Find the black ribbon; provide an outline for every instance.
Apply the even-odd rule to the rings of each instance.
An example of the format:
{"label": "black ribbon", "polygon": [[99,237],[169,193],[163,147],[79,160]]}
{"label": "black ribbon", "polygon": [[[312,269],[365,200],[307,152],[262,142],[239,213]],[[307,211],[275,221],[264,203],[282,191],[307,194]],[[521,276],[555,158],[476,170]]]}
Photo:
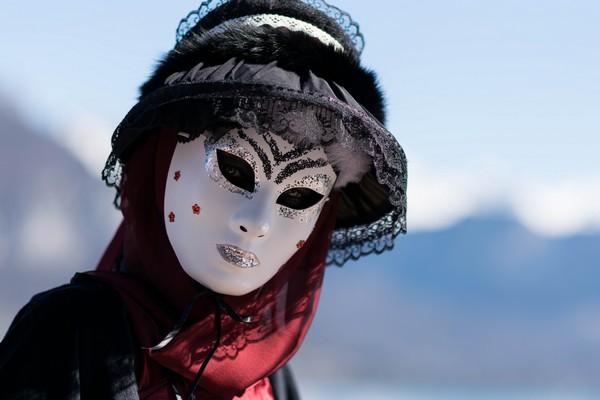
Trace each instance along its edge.
{"label": "black ribbon", "polygon": [[[216,336],[214,344],[202,364],[193,381],[192,385],[184,399],[196,400],[194,393],[202,376],[209,362],[220,345],[222,334],[222,322],[221,318],[222,314],[226,314],[236,321],[246,323],[252,323],[252,317],[243,315],[236,312],[226,301],[222,299],[222,295],[206,289],[193,296],[187,304],[174,329],[170,331],[160,343],[150,348],[143,348],[153,351],[161,350],[172,341],[175,337],[185,326],[188,317],[192,309],[198,298],[205,296],[209,296],[213,299],[215,306],[214,310],[215,318],[215,324]],[[179,397],[175,386],[174,388],[177,396]]]}

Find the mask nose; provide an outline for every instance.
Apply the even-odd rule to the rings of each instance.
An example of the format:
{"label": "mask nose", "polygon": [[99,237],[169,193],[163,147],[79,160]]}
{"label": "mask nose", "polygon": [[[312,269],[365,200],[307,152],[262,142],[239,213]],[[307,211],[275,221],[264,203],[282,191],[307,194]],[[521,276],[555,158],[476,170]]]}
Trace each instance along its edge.
{"label": "mask nose", "polygon": [[264,223],[257,226],[251,223],[246,223],[239,226],[240,231],[248,234],[251,236],[255,236],[260,238],[264,237],[269,233],[270,227],[268,223]]}
{"label": "mask nose", "polygon": [[[247,239],[260,238],[267,238],[271,229],[269,218],[270,208],[265,204],[258,204],[253,207],[248,207],[238,211],[235,215],[232,216],[230,223],[230,227],[234,233],[236,233]],[[257,203],[261,203],[259,200]]]}

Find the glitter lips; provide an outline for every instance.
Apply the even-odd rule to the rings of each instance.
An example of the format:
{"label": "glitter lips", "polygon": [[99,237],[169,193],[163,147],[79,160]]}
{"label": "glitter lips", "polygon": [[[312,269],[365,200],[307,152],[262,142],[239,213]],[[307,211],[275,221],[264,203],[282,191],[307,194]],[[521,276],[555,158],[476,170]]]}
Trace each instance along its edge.
{"label": "glitter lips", "polygon": [[254,253],[247,251],[243,250],[236,246],[224,244],[217,244],[216,246],[219,252],[223,259],[231,264],[236,266],[240,268],[252,268],[257,266],[260,264],[258,259]]}

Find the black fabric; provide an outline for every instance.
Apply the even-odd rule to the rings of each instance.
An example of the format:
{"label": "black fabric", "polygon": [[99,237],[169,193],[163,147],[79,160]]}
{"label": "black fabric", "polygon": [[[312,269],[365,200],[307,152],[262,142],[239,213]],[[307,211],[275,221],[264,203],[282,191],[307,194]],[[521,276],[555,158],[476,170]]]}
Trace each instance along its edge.
{"label": "black fabric", "polygon": [[[36,295],[16,316],[0,345],[0,400],[52,400],[56,399],[85,400],[134,400],[139,398],[134,370],[133,344],[125,305],[116,293],[109,289],[87,283],[65,285]],[[276,400],[299,400],[291,374],[287,368],[269,377]]]}
{"label": "black fabric", "polygon": [[67,285],[36,295],[17,315],[0,345],[0,399],[138,399],[137,386],[133,368],[132,341],[129,332],[125,307],[117,295],[97,287],[77,285]]}
{"label": "black fabric", "polygon": [[300,398],[298,391],[294,382],[294,379],[291,372],[291,369],[287,365],[282,368],[270,376],[269,375],[269,380],[275,396],[275,400],[299,400]]}
{"label": "black fabric", "polygon": [[[381,136],[380,140],[387,142],[395,142],[394,137],[343,88],[318,77],[310,71],[300,74],[281,68],[278,63],[262,64],[252,64],[236,58],[232,58],[221,64],[212,66],[199,63],[189,70],[173,74],[166,80],[165,84],[145,97],[131,109],[117,128],[112,139],[113,154],[122,161],[126,161],[128,152],[135,149],[135,143],[141,135],[159,127],[171,127],[175,125],[180,129],[192,129],[196,131],[204,125],[187,126],[183,124],[193,124],[195,120],[219,120],[219,115],[241,108],[237,103],[239,99],[258,99],[262,102],[279,100],[322,108],[319,112],[334,115],[344,123],[349,134],[357,142],[352,150],[359,151],[369,146],[375,135]],[[216,108],[209,104],[201,104],[192,110],[188,108],[181,111],[175,107],[181,107],[181,103],[190,100],[203,100],[217,104]],[[167,105],[174,106],[163,110],[159,116],[147,113]],[[224,99],[236,99],[235,107],[231,105],[221,104]],[[401,149],[396,144],[398,154]]]}

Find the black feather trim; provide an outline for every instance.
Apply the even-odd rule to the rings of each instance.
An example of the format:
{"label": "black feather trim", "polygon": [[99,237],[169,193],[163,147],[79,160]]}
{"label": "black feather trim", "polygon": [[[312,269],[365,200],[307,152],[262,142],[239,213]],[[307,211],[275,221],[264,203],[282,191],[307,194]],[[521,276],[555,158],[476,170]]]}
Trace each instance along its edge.
{"label": "black feather trim", "polygon": [[359,60],[359,54],[355,49],[348,36],[337,22],[312,6],[296,0],[230,0],[218,8],[218,11],[212,12],[202,18],[193,30],[197,32],[210,29],[225,21],[249,15],[264,14],[273,14],[282,15],[307,22],[317,27],[333,36],[346,50],[354,59]]}
{"label": "black feather trim", "polygon": [[[163,57],[150,78],[140,87],[140,99],[164,84],[165,81],[172,73],[189,70],[201,62],[207,65],[221,64],[234,57],[252,63],[268,64],[276,61],[278,66],[302,75],[309,70],[321,78],[344,87],[360,104],[382,123],[385,119],[385,107],[383,94],[379,87],[376,76],[373,72],[362,67],[357,59],[351,53],[338,51],[334,46],[326,45],[305,33],[267,26],[258,27],[246,25],[236,25],[217,32],[208,32],[202,27],[193,28],[177,46]],[[214,18],[204,24],[209,27],[215,23]],[[268,1],[262,1],[259,3],[275,3]],[[233,6],[240,5],[236,1]],[[295,19],[300,17],[294,14]],[[324,30],[322,25],[318,26]]]}

